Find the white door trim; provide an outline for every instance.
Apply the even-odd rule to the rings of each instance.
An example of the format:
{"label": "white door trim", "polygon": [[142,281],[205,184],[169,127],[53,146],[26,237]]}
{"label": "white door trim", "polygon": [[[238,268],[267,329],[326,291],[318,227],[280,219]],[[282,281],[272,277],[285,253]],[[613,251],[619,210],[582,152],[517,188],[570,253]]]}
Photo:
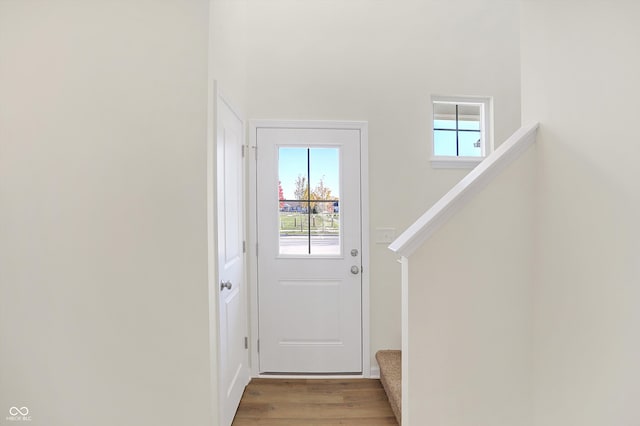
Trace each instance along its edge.
{"label": "white door trim", "polygon": [[[250,323],[251,342],[250,346],[251,372],[253,377],[260,377],[258,366],[259,364],[257,345],[258,327],[257,244],[257,190],[256,155],[260,155],[256,149],[257,128],[346,129],[359,130],[361,139],[360,157],[361,185],[362,267],[362,376],[349,376],[369,378],[371,371],[370,336],[370,273],[369,210],[368,162],[368,123],[363,121],[302,121],[280,120],[250,120],[249,151],[249,215],[247,260],[249,273]],[[269,375],[268,377],[290,377]],[[303,378],[308,376],[295,375],[299,378]],[[323,374],[323,378],[330,377]]]}

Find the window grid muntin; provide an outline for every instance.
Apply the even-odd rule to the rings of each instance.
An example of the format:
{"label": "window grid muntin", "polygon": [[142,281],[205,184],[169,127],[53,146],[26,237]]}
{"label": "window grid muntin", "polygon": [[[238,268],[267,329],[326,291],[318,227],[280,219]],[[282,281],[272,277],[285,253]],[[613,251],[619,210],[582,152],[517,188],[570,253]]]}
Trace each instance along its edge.
{"label": "window grid muntin", "polygon": [[[432,122],[432,156],[432,161],[448,161],[447,158],[472,159],[481,159],[491,152],[492,148],[491,140],[489,135],[490,127],[492,101],[491,97],[437,96],[432,94],[432,104],[434,108]],[[437,137],[436,132],[441,132],[440,135],[444,132],[455,134],[456,142],[456,155],[450,154],[437,153],[436,149],[438,146],[436,143]],[[463,133],[477,133],[480,145],[472,147],[480,150],[477,154],[460,155],[461,151],[460,136]],[[478,129],[469,129],[461,128],[461,123],[470,122],[464,118],[472,115],[460,110],[460,106],[466,106],[477,107],[479,115],[477,119]],[[435,109],[436,105],[448,105],[455,106],[455,111],[437,113]],[[455,123],[455,128],[443,123],[448,121]]]}

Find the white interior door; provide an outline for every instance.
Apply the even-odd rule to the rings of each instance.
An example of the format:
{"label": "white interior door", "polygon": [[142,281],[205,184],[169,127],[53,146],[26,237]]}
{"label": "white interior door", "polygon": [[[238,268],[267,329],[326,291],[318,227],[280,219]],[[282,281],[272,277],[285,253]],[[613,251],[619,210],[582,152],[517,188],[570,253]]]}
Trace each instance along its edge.
{"label": "white interior door", "polygon": [[244,215],[243,178],[244,174],[242,149],[243,141],[243,121],[225,101],[217,95],[217,203],[219,310],[219,335],[220,417],[220,425],[230,426],[249,378],[248,355],[245,338],[247,334],[247,292],[245,282],[244,251],[243,247],[244,233]]}
{"label": "white interior door", "polygon": [[361,132],[357,129],[258,128],[256,137],[257,155],[257,196],[259,351],[259,373],[362,373],[362,287],[360,166]]}

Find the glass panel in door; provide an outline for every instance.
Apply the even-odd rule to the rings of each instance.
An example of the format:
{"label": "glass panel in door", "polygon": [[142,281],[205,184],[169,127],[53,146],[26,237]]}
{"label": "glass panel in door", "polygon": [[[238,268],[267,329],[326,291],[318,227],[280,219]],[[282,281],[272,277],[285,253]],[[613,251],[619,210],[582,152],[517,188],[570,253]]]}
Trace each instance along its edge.
{"label": "glass panel in door", "polygon": [[341,233],[339,200],[340,188],[340,149],[336,148],[280,147],[278,154],[279,187],[278,192],[279,226],[279,255],[341,255]]}

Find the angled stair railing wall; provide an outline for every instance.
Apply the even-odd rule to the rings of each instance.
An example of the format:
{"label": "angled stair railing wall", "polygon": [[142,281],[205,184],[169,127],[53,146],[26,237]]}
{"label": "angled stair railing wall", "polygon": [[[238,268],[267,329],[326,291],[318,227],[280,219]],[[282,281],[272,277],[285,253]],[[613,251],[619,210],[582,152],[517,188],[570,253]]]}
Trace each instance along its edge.
{"label": "angled stair railing wall", "polygon": [[[492,186],[491,182],[499,177],[508,166],[522,156],[535,141],[538,128],[538,122],[522,127],[518,130],[466,176],[396,239],[388,248],[401,256],[400,262],[402,266],[402,355],[402,379],[401,388],[402,398],[402,425],[415,425],[426,424],[434,419],[420,418],[411,418],[409,392],[414,386],[409,385],[411,379],[416,382],[425,379],[416,375],[416,370],[420,372],[425,370],[415,369],[410,363],[409,352],[412,336],[421,340],[419,347],[430,346],[432,342],[425,342],[422,325],[409,322],[410,317],[409,313],[410,299],[409,292],[413,290],[411,304],[417,304],[415,286],[422,286],[423,278],[415,275],[424,269],[424,258],[418,259],[416,265],[412,264],[412,276],[410,282],[409,275],[410,260],[416,251],[421,251],[420,256],[425,256],[424,250],[420,250],[432,236],[458,213],[463,214],[465,206],[486,188],[491,194],[487,195],[495,198],[484,200],[487,209],[491,209],[491,201],[501,198],[495,192],[505,191],[506,203],[510,202],[508,196],[523,201],[526,205],[519,205],[512,214],[517,216],[521,214],[528,215],[530,205],[525,203],[532,203],[533,194],[521,195],[516,191],[522,191],[516,184],[508,180],[521,179],[523,183],[530,182],[534,165],[532,156],[522,165],[525,170],[515,171],[510,171],[510,175],[505,177],[494,185],[495,191],[489,191]],[[437,287],[441,293],[429,294],[430,296],[439,297],[444,293],[443,300],[455,300],[449,292],[455,290],[446,290],[446,284],[439,283]],[[511,237],[506,230],[507,235],[501,237],[503,242],[513,238],[520,238],[517,232]],[[430,395],[421,395],[419,399],[424,402],[417,405],[429,406],[429,401],[423,400]],[[503,288],[507,288],[509,282],[513,277],[509,276],[504,278]],[[500,227],[500,223],[495,224],[498,219],[492,219],[490,227]],[[508,226],[516,226],[517,219],[510,220]],[[525,230],[524,239],[528,238],[533,231]],[[452,394],[447,402],[457,399],[458,395]],[[437,406],[444,407],[443,400],[434,402]],[[531,187],[524,186],[522,190],[532,192]],[[444,414],[440,413],[440,418],[447,415],[446,409],[442,408]],[[411,354],[421,360],[422,354]],[[483,236],[489,235],[489,240],[492,231],[488,230]],[[465,329],[461,334],[460,338],[469,331]],[[423,407],[416,407],[416,412],[420,412]],[[526,242],[519,242],[515,245],[521,244],[526,247]],[[447,313],[436,319],[441,320]],[[523,345],[518,341],[518,348]],[[503,250],[502,245],[498,251]],[[439,240],[438,244],[444,243]],[[484,275],[491,275],[493,272]],[[438,330],[436,334],[442,332]]]}
{"label": "angled stair railing wall", "polygon": [[460,209],[478,192],[483,188],[508,165],[520,156],[529,146],[535,142],[538,127],[538,123],[522,127],[518,130],[458,183],[406,230],[390,245],[389,249],[403,257],[408,257],[419,247],[441,226]]}

